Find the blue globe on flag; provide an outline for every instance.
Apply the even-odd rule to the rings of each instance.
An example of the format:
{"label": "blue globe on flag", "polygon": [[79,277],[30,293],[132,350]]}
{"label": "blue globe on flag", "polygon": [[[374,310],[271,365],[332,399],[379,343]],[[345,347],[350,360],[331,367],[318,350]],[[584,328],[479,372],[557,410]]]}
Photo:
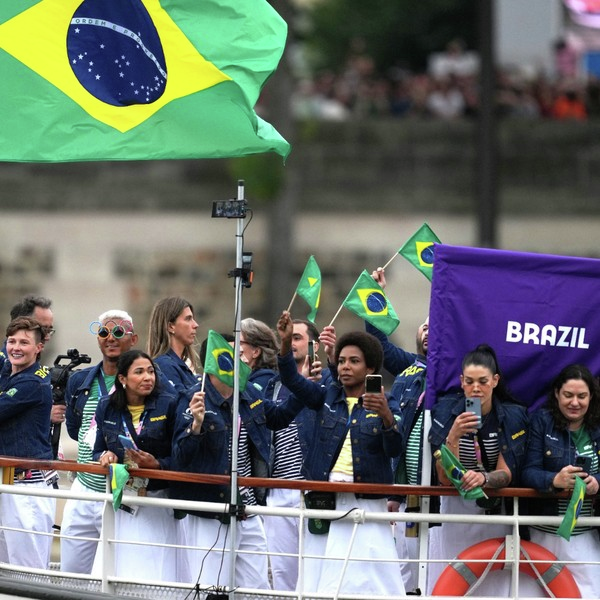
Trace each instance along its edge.
{"label": "blue globe on flag", "polygon": [[366,305],[368,309],[371,313],[380,313],[385,311],[387,307],[387,302],[385,296],[380,292],[372,292],[366,299]]}

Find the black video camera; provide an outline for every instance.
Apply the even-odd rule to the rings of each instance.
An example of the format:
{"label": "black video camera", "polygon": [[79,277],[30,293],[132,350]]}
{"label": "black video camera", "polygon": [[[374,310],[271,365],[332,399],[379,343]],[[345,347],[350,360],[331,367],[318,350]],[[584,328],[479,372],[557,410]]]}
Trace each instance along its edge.
{"label": "black video camera", "polygon": [[[49,371],[52,391],[53,405],[64,405],[65,401],[64,396],[67,383],[72,370],[79,365],[91,363],[91,358],[89,355],[80,353],[78,350],[74,349],[68,349],[66,355],[58,355]],[[60,423],[51,424],[50,437],[50,441],[52,446],[53,458],[57,459],[60,436]],[[67,359],[69,362],[65,364],[60,363]]]}
{"label": "black video camera", "polygon": [[[58,355],[53,364],[53,366],[50,370],[50,381],[52,389],[53,399],[53,404],[64,404],[64,394],[68,380],[72,370],[76,367],[82,364],[87,364],[91,363],[91,358],[89,355],[80,353],[77,349],[73,348],[67,350],[66,355]],[[60,364],[64,360],[68,360],[68,364]]]}

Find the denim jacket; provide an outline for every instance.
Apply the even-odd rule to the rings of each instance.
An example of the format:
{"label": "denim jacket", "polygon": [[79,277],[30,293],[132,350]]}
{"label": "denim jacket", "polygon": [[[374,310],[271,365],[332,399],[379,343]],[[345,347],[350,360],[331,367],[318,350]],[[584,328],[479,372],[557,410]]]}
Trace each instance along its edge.
{"label": "denim jacket", "polygon": [[332,381],[327,387],[303,378],[298,372],[291,352],[279,358],[279,366],[281,381],[291,392],[290,398],[298,398],[307,406],[318,413],[311,431],[303,431],[311,424],[311,420],[301,420],[298,425],[304,457],[304,476],[311,480],[327,481],[349,430],[352,446],[354,482],[359,483],[392,483],[391,458],[398,455],[402,449],[401,438],[398,423],[400,417],[397,403],[389,399],[390,408],[395,418],[395,423],[388,429],[384,428],[381,418],[375,413],[365,410],[360,400],[349,416],[344,389],[339,383]]}
{"label": "denim jacket", "polygon": [[66,412],[66,424],[69,435],[72,439],[77,440],[82,421],[83,411],[88,399],[89,393],[95,379],[101,374],[102,362],[95,366],[73,371],[68,380],[65,392]]}
{"label": "denim jacket", "polygon": [[[401,415],[400,429],[402,440],[403,452],[394,462],[394,473],[398,470],[404,471],[404,453],[414,424],[425,405],[421,396],[425,389],[426,371],[425,358],[419,356],[411,365],[403,370],[395,379],[389,395],[399,404]],[[418,473],[420,479],[422,456],[419,457]],[[419,405],[420,397],[422,401]]]}
{"label": "denim jacket", "polygon": [[[176,399],[173,395],[163,392],[147,397],[141,419],[142,425],[140,432],[136,432],[132,422],[131,414],[128,410],[122,411],[116,409],[110,402],[110,397],[104,398],[99,402],[96,411],[97,434],[93,452],[94,460],[98,460],[103,452],[109,450],[117,455],[120,463],[124,462],[124,448],[117,436],[129,434],[139,449],[153,455],[158,460],[161,469],[171,470],[171,445],[175,423]],[[149,480],[148,489],[159,489],[167,487],[168,482],[164,480]]]}
{"label": "denim jacket", "polygon": [[[191,395],[201,389],[201,383],[180,396],[177,409],[177,417],[173,441],[173,468],[180,471],[226,475],[230,474],[229,446],[232,433],[232,399],[223,399],[207,377],[205,383],[205,415],[201,433],[195,436],[190,428],[194,420],[188,406]],[[287,402],[280,407],[266,398],[267,383],[274,377],[274,371],[258,370],[239,397],[239,415],[246,428],[251,446],[253,476],[268,476],[273,460],[273,449],[270,429],[286,428],[303,406],[300,402]],[[170,495],[174,498],[212,502],[228,502],[230,498],[229,485],[183,484],[172,482]],[[258,501],[262,503],[263,495],[255,489]],[[197,516],[210,517],[215,515],[194,512]]]}
{"label": "denim jacket", "polygon": [[167,380],[175,389],[178,394],[197,384],[199,379],[188,366],[172,349],[167,352],[155,358],[154,362],[160,372],[159,377],[163,386]]}
{"label": "denim jacket", "polygon": [[52,404],[52,393],[48,371],[35,362],[30,367],[13,375],[7,360],[0,376],[0,455],[36,459],[51,460],[53,455],[49,437],[50,429],[50,415]]}
{"label": "denim jacket", "polygon": [[[499,425],[498,433],[499,437],[500,451],[512,475],[511,486],[515,487],[519,485],[526,454],[526,447],[528,428],[528,417],[526,408],[518,404],[501,402],[494,397],[492,407],[496,414]],[[428,437],[433,451],[437,450],[444,443],[456,417],[465,411],[465,399],[464,394],[443,397],[438,400],[431,412],[432,424]]]}
{"label": "denim jacket", "polygon": [[[553,492],[562,491],[555,488],[552,483],[555,476],[564,466],[575,463],[576,449],[570,437],[567,429],[557,429],[552,415],[547,409],[540,409],[532,415],[528,439],[527,454],[527,463],[523,470],[522,481],[523,485],[534,488],[540,492]],[[595,452],[600,457],[600,427],[589,432]],[[543,500],[549,510],[542,510],[543,514],[557,514],[557,501]],[[593,475],[600,483],[600,472]]]}
{"label": "denim jacket", "polygon": [[[232,397],[224,399],[207,376],[204,386],[205,398],[205,415],[200,434],[196,435],[192,432],[193,416],[189,408],[189,395],[201,390],[201,384],[188,390],[188,394],[179,396],[172,451],[173,469],[179,471],[220,475],[230,475],[230,442],[233,433],[232,410]],[[221,503],[230,501],[230,484],[194,484],[182,482],[171,482],[170,497],[179,499]],[[250,437],[250,431],[256,432],[260,428],[259,424],[262,419],[260,410],[255,413],[258,417],[256,425],[248,430],[250,441],[257,446],[259,453],[269,455],[269,449],[262,444],[262,434],[254,440]],[[198,511],[189,511],[194,515],[207,518],[214,518],[215,514]]]}

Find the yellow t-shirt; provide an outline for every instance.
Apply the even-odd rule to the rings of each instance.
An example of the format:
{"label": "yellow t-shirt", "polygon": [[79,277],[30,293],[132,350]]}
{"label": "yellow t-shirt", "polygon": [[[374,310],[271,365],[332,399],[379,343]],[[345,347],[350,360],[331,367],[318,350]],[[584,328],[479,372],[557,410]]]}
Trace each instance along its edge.
{"label": "yellow t-shirt", "polygon": [[142,405],[128,405],[128,409],[131,414],[134,427],[137,429],[138,425],[139,425],[141,416],[144,411],[145,407],[142,403]]}
{"label": "yellow t-shirt", "polygon": [[[352,452],[350,431],[348,431],[341,450],[332,472],[339,473],[346,475],[353,476],[353,467]],[[347,397],[346,401],[348,408],[348,414],[351,415],[353,409],[359,399],[355,397]]]}

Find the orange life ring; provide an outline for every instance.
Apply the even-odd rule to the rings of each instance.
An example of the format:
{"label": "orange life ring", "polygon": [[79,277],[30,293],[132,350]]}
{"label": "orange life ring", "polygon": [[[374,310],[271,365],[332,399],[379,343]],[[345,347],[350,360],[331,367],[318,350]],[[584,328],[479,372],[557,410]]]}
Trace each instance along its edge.
{"label": "orange life ring", "polygon": [[[432,592],[432,596],[464,596],[470,588],[482,574],[489,564],[485,562],[467,562],[476,559],[484,561],[496,558],[501,561],[505,558],[505,538],[492,538],[471,546],[460,553],[455,561],[444,569],[437,581]],[[541,546],[532,542],[521,540],[520,564],[520,571],[534,578],[538,577],[533,567],[539,573],[549,590],[558,598],[582,598],[576,582],[570,570],[564,565],[560,566],[555,555]],[[504,562],[493,562],[489,570],[502,570],[505,566]],[[547,561],[532,565],[528,560]]]}

